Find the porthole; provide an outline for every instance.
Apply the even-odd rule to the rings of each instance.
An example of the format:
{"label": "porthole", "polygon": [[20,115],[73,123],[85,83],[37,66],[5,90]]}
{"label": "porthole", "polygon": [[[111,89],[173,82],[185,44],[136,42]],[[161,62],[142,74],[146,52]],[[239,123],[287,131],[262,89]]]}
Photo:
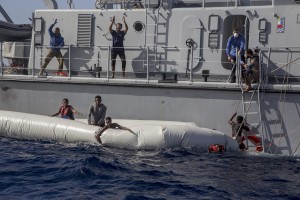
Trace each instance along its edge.
{"label": "porthole", "polygon": [[140,21],[136,21],[133,25],[134,30],[137,32],[142,32],[144,30],[145,26],[145,24],[144,23]]}

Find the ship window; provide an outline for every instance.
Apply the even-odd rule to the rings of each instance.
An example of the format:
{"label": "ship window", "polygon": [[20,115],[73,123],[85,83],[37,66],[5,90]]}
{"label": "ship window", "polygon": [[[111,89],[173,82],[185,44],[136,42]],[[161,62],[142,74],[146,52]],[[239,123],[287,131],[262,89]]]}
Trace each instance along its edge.
{"label": "ship window", "polygon": [[263,19],[260,19],[259,22],[259,30],[264,31],[266,30],[267,26],[267,21],[264,17]]}
{"label": "ship window", "polygon": [[133,25],[133,27],[136,32],[140,32],[143,31],[144,27],[145,27],[144,23],[140,21],[136,21]]}
{"label": "ship window", "polygon": [[43,31],[43,27],[42,29],[43,25],[43,19],[41,18],[34,18],[34,31],[37,32],[42,32]]}

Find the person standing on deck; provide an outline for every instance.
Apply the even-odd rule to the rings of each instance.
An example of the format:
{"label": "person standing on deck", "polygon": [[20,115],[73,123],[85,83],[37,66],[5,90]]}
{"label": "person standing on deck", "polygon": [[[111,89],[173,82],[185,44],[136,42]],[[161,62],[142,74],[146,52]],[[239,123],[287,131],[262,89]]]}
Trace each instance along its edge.
{"label": "person standing on deck", "polygon": [[88,114],[88,123],[89,125],[93,125],[103,127],[105,126],[105,119],[107,107],[102,103],[102,99],[101,96],[97,95],[94,100],[94,104],[90,106]]}
{"label": "person standing on deck", "polygon": [[56,116],[60,114],[62,119],[63,118],[72,120],[76,119],[74,117],[74,114],[81,115],[83,115],[77,111],[70,105],[69,106],[69,101],[66,97],[65,99],[63,99],[62,103],[63,105],[59,108],[58,112],[52,115],[49,116]]}
{"label": "person standing on deck", "polygon": [[124,78],[125,76],[126,60],[124,47],[123,40],[124,42],[124,37],[126,34],[128,30],[128,26],[125,20],[125,16],[123,16],[123,21],[126,29],[122,30],[122,25],[121,23],[117,23],[116,26],[116,30],[113,30],[112,28],[115,22],[115,16],[114,16],[111,21],[111,23],[109,27],[109,32],[111,33],[112,37],[112,43],[111,56],[112,74],[112,78],[114,78],[115,74],[115,70],[116,58],[118,54],[122,62],[122,73]]}
{"label": "person standing on deck", "polygon": [[64,63],[62,54],[60,50],[64,45],[64,39],[61,35],[60,33],[60,29],[57,27],[56,26],[54,33],[53,30],[52,30],[55,25],[56,23],[57,25],[57,19],[55,19],[54,23],[49,26],[48,30],[50,37],[50,48],[49,52],[44,61],[44,63],[41,68],[39,74],[39,75],[43,75],[44,72],[48,64],[49,64],[53,57],[56,57],[58,61],[59,65],[58,73],[62,72],[63,67],[63,63]]}
{"label": "person standing on deck", "polygon": [[234,34],[230,36],[228,40],[226,48],[226,52],[228,59],[228,61],[232,63],[232,71],[230,79],[230,83],[235,83],[236,81],[236,75],[235,77],[236,69],[236,59],[237,61],[236,54],[236,48],[238,51],[238,55],[242,56],[241,57],[241,60],[244,64],[245,62],[245,55],[244,57],[245,49],[245,39],[243,35],[238,32],[240,31],[236,28],[234,28],[233,33]]}

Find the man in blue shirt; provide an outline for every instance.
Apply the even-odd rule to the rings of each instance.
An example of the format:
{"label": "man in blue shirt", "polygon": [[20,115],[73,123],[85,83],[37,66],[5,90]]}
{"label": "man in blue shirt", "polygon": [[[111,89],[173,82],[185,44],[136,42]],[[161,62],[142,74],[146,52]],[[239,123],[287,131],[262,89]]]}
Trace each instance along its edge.
{"label": "man in blue shirt", "polygon": [[245,39],[243,35],[239,33],[238,29],[236,27],[233,31],[233,35],[229,37],[226,48],[226,52],[228,59],[228,61],[232,63],[232,67],[233,67],[231,75],[231,79],[230,82],[232,83],[236,82],[236,75],[235,77],[236,69],[236,54],[237,56],[236,48],[238,51],[238,55],[242,56],[241,57],[241,60],[244,64],[245,62],[245,55],[244,57],[245,49]]}
{"label": "man in blue shirt", "polygon": [[116,58],[118,54],[122,62],[122,73],[124,78],[125,76],[126,60],[124,47],[123,40],[124,42],[124,37],[126,34],[128,30],[128,26],[125,20],[125,18],[123,15],[123,21],[125,25],[125,27],[124,31],[120,29],[122,29],[122,24],[120,23],[116,24],[116,30],[113,30],[112,27],[115,22],[115,17],[112,18],[111,23],[109,27],[109,30],[112,36],[112,47],[111,51],[112,69],[112,78],[114,78],[115,74],[115,70]]}
{"label": "man in blue shirt", "polygon": [[61,35],[60,33],[60,29],[57,27],[56,26],[54,33],[52,30],[54,26],[57,22],[57,19],[56,19],[53,24],[52,23],[48,29],[48,30],[50,37],[50,50],[44,61],[44,63],[40,70],[39,75],[43,75],[43,73],[45,70],[45,69],[54,56],[56,57],[59,63],[59,68],[58,72],[62,72],[63,66],[63,57],[60,51],[60,48],[64,46],[64,39]]}

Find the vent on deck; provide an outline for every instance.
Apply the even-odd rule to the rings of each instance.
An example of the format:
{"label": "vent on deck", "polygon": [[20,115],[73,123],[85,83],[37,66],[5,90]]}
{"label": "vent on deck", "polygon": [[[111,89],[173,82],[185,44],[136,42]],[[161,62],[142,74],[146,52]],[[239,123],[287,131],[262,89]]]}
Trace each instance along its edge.
{"label": "vent on deck", "polygon": [[77,40],[77,45],[80,46],[91,46],[92,27],[92,22],[93,16],[90,14],[78,14],[78,23]]}

